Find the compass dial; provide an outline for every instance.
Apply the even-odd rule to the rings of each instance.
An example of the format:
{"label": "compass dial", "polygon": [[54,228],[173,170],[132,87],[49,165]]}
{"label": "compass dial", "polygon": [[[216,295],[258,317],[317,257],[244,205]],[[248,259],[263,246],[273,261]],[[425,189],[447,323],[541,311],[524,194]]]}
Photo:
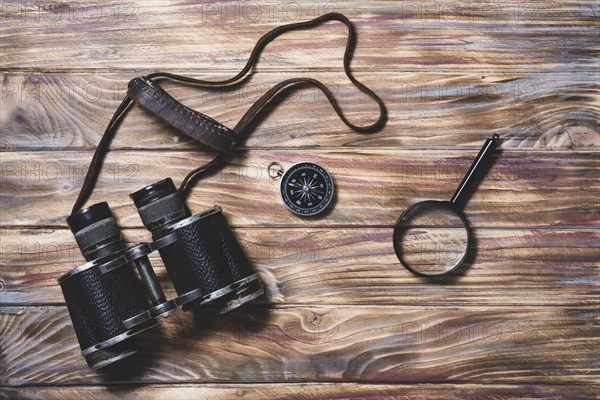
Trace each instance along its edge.
{"label": "compass dial", "polygon": [[284,204],[295,214],[303,216],[310,216],[315,215],[323,211],[330,203],[333,197],[334,189],[333,180],[327,171],[318,164],[310,162],[304,162],[295,164],[288,169],[281,178],[280,191]]}

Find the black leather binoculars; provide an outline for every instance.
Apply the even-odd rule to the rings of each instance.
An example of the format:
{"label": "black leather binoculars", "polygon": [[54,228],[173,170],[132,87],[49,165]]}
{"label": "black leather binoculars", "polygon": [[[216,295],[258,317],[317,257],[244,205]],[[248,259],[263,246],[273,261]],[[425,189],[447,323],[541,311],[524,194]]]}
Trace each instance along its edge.
{"label": "black leather binoculars", "polygon": [[[107,203],[98,203],[69,216],[67,222],[83,255],[88,262],[62,275],[58,280],[64,296],[83,355],[91,368],[98,369],[124,358],[136,352],[134,344],[128,338],[156,325],[156,319],[168,316],[179,307],[186,311],[201,305],[210,305],[225,313],[263,295],[263,289],[257,274],[245,255],[218,206],[192,216],[171,179],[168,178],[144,188],[130,195],[146,228],[152,233],[153,242],[136,244],[127,250],[123,242],[120,229]],[[178,296],[172,300],[167,300],[148,257],[153,251],[158,251]]]}

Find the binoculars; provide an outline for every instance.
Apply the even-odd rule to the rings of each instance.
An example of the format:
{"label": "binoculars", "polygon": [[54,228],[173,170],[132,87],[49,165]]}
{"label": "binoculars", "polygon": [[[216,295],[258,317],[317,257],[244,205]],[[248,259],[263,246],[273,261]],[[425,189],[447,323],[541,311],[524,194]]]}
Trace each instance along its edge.
{"label": "binoculars", "polygon": [[[191,215],[171,179],[167,178],[144,188],[130,195],[144,225],[152,234],[152,242],[137,244],[128,249],[124,245],[119,227],[107,203],[97,203],[68,217],[67,222],[87,263],[71,270],[58,278],[83,355],[91,368],[98,369],[136,353],[135,345],[127,339],[156,325],[156,319],[167,317],[180,306],[185,312],[199,305],[213,305],[223,314],[262,295],[264,291],[256,273],[223,216],[221,208],[217,206],[198,214]],[[178,296],[172,300],[167,300],[148,257],[153,251],[158,251]]]}

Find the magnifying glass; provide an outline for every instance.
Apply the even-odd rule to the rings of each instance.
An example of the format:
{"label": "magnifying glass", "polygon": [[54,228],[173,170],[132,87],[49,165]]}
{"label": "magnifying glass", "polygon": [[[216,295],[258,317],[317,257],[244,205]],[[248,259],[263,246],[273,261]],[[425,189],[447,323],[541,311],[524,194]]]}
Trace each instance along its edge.
{"label": "magnifying glass", "polygon": [[458,269],[468,258],[472,243],[472,238],[469,226],[463,211],[464,204],[468,196],[469,189],[483,178],[493,152],[499,141],[499,135],[494,134],[491,138],[487,139],[450,201],[438,201],[430,200],[419,202],[407,208],[397,221],[394,229],[393,242],[396,255],[403,266],[413,273],[419,276],[430,277],[445,276]]}

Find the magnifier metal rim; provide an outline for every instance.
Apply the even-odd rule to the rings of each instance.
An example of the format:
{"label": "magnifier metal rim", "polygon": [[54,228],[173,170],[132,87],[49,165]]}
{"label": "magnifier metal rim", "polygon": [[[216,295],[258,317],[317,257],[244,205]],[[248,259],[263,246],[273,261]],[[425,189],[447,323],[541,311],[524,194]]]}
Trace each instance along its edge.
{"label": "magnifier metal rim", "polygon": [[[471,243],[471,233],[469,225],[464,215],[452,202],[446,201],[428,200],[416,203],[407,208],[400,216],[397,221],[394,228],[393,239],[394,250],[398,259],[405,268],[417,276],[426,277],[437,277],[446,276],[457,270],[465,261],[470,251]],[[426,209],[440,208],[444,208],[458,216],[461,220],[467,233],[467,244],[461,259],[451,268],[443,272],[430,274],[421,272],[414,269],[403,260],[402,256],[402,252],[399,244],[400,242],[397,237],[402,230],[403,224],[401,223],[404,217],[412,210],[418,207],[422,207]]]}

